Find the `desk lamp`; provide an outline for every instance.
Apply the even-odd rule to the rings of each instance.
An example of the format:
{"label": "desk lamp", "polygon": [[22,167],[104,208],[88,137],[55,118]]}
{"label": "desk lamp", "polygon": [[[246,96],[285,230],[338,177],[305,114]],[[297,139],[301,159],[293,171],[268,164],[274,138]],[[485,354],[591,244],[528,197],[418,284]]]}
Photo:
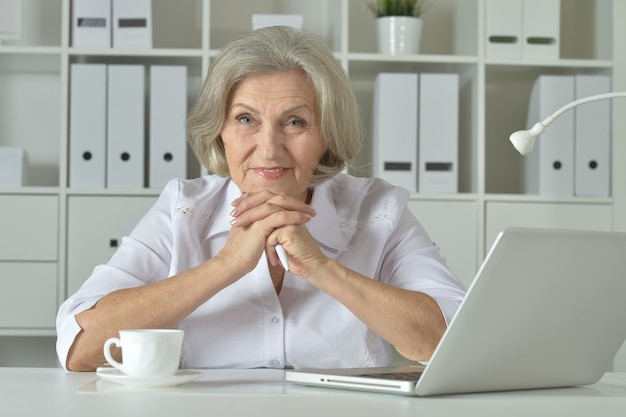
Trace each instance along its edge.
{"label": "desk lamp", "polygon": [[525,156],[530,153],[534,145],[536,138],[545,131],[545,130],[554,120],[567,111],[577,106],[591,102],[607,99],[612,99],[621,97],[626,99],[626,92],[613,92],[585,97],[574,101],[562,107],[544,120],[535,124],[530,130],[520,130],[511,134],[509,138],[516,150],[521,154]]}

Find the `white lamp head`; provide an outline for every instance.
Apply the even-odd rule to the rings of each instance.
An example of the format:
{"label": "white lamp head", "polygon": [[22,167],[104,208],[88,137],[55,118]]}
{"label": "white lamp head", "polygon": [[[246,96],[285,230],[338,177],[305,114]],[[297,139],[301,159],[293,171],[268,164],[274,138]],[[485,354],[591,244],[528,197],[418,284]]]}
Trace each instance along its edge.
{"label": "white lamp head", "polygon": [[626,91],[617,92],[595,95],[579,99],[565,105],[544,120],[535,124],[530,130],[525,130],[517,131],[510,135],[509,139],[517,151],[524,156],[530,153],[538,136],[543,133],[550,124],[563,113],[579,105],[601,100],[619,98],[626,98]]}
{"label": "white lamp head", "polygon": [[541,122],[537,122],[530,130],[523,130],[517,131],[511,134],[509,138],[511,142],[517,151],[524,156],[528,155],[531,151],[534,145],[536,139],[539,135],[545,131],[545,126]]}

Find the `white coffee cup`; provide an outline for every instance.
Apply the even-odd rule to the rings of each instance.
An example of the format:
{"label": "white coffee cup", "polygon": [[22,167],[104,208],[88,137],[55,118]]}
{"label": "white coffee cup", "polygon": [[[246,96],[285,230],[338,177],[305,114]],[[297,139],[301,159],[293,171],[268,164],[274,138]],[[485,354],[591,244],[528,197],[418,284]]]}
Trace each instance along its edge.
{"label": "white coffee cup", "polygon": [[[182,344],[184,334],[183,330],[165,329],[133,329],[133,330],[119,330],[119,338],[109,338],[104,345],[104,355],[108,363],[128,376],[146,378],[171,376],[179,369]],[[122,349],[122,363],[116,361],[111,354],[111,344],[114,344]]]}

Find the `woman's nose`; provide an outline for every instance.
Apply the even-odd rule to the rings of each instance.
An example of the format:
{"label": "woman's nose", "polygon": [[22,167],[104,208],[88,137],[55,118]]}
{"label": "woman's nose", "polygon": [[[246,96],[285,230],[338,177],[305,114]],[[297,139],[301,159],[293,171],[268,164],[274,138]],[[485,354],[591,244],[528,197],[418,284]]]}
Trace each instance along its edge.
{"label": "woman's nose", "polygon": [[263,156],[269,159],[279,154],[283,148],[283,138],[279,130],[273,127],[265,127],[260,133],[258,137],[257,149],[262,152]]}

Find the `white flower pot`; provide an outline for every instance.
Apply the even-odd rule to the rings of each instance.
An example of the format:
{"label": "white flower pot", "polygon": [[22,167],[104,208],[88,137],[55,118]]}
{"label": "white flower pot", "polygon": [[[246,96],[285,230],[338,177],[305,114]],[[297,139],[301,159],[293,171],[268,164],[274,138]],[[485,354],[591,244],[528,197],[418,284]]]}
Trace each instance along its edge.
{"label": "white flower pot", "polygon": [[378,52],[382,54],[397,55],[406,55],[419,53],[419,49],[422,24],[422,20],[416,17],[398,16],[377,17]]}

